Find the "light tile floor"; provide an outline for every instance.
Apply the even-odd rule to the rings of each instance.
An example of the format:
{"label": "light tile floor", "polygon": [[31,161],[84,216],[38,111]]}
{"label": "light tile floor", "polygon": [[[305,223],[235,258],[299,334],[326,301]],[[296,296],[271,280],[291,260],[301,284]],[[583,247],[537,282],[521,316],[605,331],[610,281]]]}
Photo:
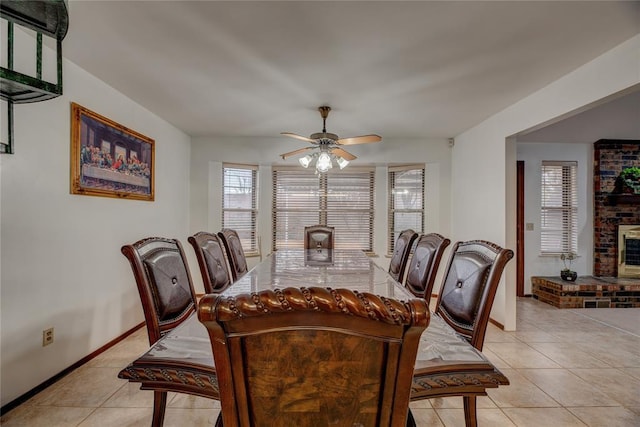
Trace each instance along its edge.
{"label": "light tile floor", "polygon": [[[575,310],[561,310],[528,298],[518,300],[517,332],[505,332],[490,324],[483,351],[510,380],[511,385],[488,391],[488,396],[478,399],[479,425],[488,427],[501,426],[640,426],[640,335],[584,316]],[[139,390],[139,386],[117,378],[119,370],[148,348],[145,329],[141,329],[128,338],[76,370],[20,406],[1,417],[0,422],[4,427],[23,426],[142,426],[147,427],[151,424],[152,392]],[[214,424],[219,410],[218,402],[182,394],[170,394],[164,426],[210,426]],[[422,401],[410,404],[418,426],[464,426],[461,397]],[[631,318],[630,323],[640,322],[640,309],[615,309]]]}

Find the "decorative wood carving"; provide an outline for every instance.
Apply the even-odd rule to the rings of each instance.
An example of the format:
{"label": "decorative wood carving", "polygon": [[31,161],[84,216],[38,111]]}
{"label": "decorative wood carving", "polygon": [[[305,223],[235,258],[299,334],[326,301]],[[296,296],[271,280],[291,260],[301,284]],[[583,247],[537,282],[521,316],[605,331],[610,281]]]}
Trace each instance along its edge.
{"label": "decorative wood carving", "polygon": [[141,389],[166,389],[174,391],[180,391],[195,395],[213,399],[220,399],[219,391],[219,387],[214,366],[206,367],[202,365],[196,365],[191,369],[184,367],[169,367],[164,364],[160,366],[134,366],[130,365],[119,373],[119,378],[142,383]]}
{"label": "decorative wood carving", "polygon": [[[257,293],[245,294],[235,297],[219,298],[216,304],[218,312],[218,320],[227,321],[270,313],[275,314],[280,312],[295,311],[317,311],[341,313],[346,313],[356,316],[374,319],[388,324],[409,324],[413,316],[411,307],[407,304],[372,294],[343,289],[336,289],[316,287],[303,287],[261,291]],[[213,320],[202,317],[201,311],[201,320]]]}
{"label": "decorative wood carving", "polygon": [[411,401],[436,397],[470,395],[486,395],[485,389],[490,388],[496,388],[500,385],[508,385],[509,381],[505,376],[496,371],[478,372],[463,371],[443,373],[439,372],[426,374],[414,374],[411,393]]}
{"label": "decorative wood carving", "polygon": [[[195,366],[191,369],[183,368],[171,368],[164,366],[146,367],[130,365],[119,373],[119,378],[141,383],[143,389],[161,389],[178,390],[207,398],[218,400],[220,399],[218,383],[214,367]],[[504,375],[495,370],[484,372],[463,371],[453,372],[416,373],[412,383],[410,400],[415,401],[427,398],[450,396],[458,396],[462,394],[472,394],[485,395],[486,388],[496,388],[500,385],[508,385],[509,381]]]}

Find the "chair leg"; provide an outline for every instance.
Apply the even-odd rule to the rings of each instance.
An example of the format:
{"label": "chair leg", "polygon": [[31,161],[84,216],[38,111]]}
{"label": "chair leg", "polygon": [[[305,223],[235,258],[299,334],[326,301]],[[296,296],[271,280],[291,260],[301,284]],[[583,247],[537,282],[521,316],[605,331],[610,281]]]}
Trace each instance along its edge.
{"label": "chair leg", "polygon": [[477,427],[476,399],[476,396],[463,396],[464,409],[465,419],[465,423],[466,427]]}
{"label": "chair leg", "polygon": [[167,391],[154,391],[154,402],[152,423],[152,427],[162,427],[163,425],[164,419],[167,400]]}
{"label": "chair leg", "polygon": [[215,424],[215,427],[223,427],[222,415],[221,411],[220,414],[219,414]]}
{"label": "chair leg", "polygon": [[410,409],[409,408],[407,418],[406,427],[416,427],[416,423],[413,415]]}

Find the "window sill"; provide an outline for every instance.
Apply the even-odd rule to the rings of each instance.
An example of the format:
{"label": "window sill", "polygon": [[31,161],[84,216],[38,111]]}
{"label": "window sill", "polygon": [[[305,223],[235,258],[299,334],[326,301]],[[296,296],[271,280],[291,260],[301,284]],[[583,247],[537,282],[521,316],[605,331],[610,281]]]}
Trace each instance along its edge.
{"label": "window sill", "polygon": [[[557,253],[540,253],[538,256],[541,258],[559,258],[562,254],[564,252],[559,252]],[[576,258],[580,258],[582,256],[574,252],[574,254]]]}

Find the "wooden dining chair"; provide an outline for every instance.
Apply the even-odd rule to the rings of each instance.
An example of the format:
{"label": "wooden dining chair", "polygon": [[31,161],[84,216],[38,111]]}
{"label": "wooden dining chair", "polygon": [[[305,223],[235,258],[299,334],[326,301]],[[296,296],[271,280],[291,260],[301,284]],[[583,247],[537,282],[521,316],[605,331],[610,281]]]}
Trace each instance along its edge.
{"label": "wooden dining chair", "polygon": [[402,282],[408,259],[413,242],[418,237],[418,233],[411,229],[408,229],[401,232],[394,245],[394,249],[388,271],[391,276],[398,282]]}
{"label": "wooden dining chair", "polygon": [[304,229],[304,249],[334,249],[334,227],[319,225],[312,226],[306,226]]}
{"label": "wooden dining chair", "polygon": [[[179,240],[159,237],[150,237],[122,247],[121,251],[129,261],[133,271],[143,309],[150,346],[167,333],[180,324],[196,311],[197,301],[185,254]],[[167,398],[167,391],[154,391],[153,426],[162,426],[165,413]]]}
{"label": "wooden dining chair", "polygon": [[[505,249],[493,243],[480,240],[458,242],[453,246],[434,312],[439,316],[478,350],[482,350],[486,331],[494,298],[504,269],[507,263],[513,256],[513,250]],[[467,427],[475,427],[476,413],[476,395],[463,396],[465,417]]]}
{"label": "wooden dining chair", "polygon": [[239,236],[235,230],[226,228],[217,233],[223,244],[232,275],[232,279],[234,282],[244,275],[248,270],[245,254]]}
{"label": "wooden dining chair", "polygon": [[200,231],[187,239],[195,251],[203,282],[205,293],[216,293],[226,288],[231,282],[231,277],[229,268],[225,257],[223,244],[217,234]]}
{"label": "wooden dining chair", "polygon": [[428,306],[422,297],[404,302],[344,289],[311,287],[277,289],[231,296],[205,295],[200,302],[198,317],[208,330],[212,346],[221,399],[221,417],[216,425],[227,427],[272,426],[288,426],[307,427],[328,425],[396,427],[415,426],[408,409],[413,372],[420,337],[430,320]]}
{"label": "wooden dining chair", "polygon": [[446,238],[438,233],[421,234],[414,242],[405,280],[405,287],[416,296],[424,298],[429,303],[437,273],[444,250],[450,245],[450,239]]}

